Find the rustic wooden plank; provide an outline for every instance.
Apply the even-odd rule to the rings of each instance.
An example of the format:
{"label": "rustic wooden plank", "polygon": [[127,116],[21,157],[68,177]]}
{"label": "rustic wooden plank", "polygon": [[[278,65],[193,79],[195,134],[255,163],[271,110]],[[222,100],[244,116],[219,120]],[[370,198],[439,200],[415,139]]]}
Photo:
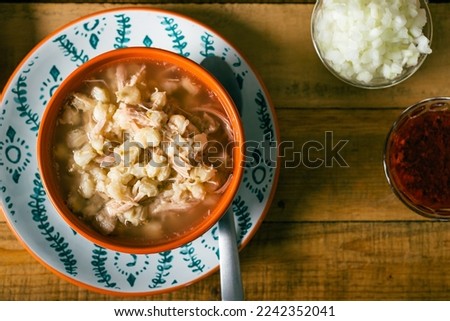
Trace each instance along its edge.
{"label": "rustic wooden plank", "polygon": [[[393,194],[385,177],[382,162],[386,135],[395,119],[400,113],[400,109],[278,109],[277,113],[283,145],[280,149],[281,161],[281,172],[275,197],[267,219],[277,221],[325,221],[358,220],[413,220],[422,218],[406,208]],[[334,147],[339,151],[334,159],[330,156],[334,153],[326,153]],[[315,147],[309,153],[307,148],[311,146]],[[308,153],[313,164],[308,163]],[[339,156],[343,157],[338,164]]]}
{"label": "rustic wooden plank", "polygon": [[[450,300],[450,276],[445,269],[450,262],[447,248],[450,242],[447,222],[342,222],[320,223],[264,223],[255,237],[241,253],[242,270],[246,299],[253,300]],[[130,297],[101,295],[75,286],[53,275],[33,259],[25,250],[21,250],[5,225],[0,223],[0,300],[109,300],[126,300]],[[132,300],[220,300],[218,272],[211,276],[179,291],[161,295],[138,297]]]}
{"label": "rustic wooden plank", "polygon": [[[214,28],[238,48],[248,59],[259,73],[267,86],[275,104],[280,107],[401,107],[431,96],[448,95],[447,80],[450,75],[450,61],[446,58],[450,45],[447,40],[450,36],[450,20],[446,18],[450,12],[450,7],[446,4],[431,4],[435,31],[432,47],[434,51],[416,75],[401,84],[389,89],[379,90],[368,90],[358,89],[345,84],[334,78],[320,62],[313,48],[310,35],[310,20],[313,4],[248,4],[228,3],[226,4],[152,4],[148,6],[172,10],[192,17]],[[77,18],[107,8],[116,8],[130,5],[88,3],[84,4],[67,3],[63,4],[55,3],[49,4],[27,3],[25,4],[0,4],[0,18],[3,24],[0,33],[1,64],[5,67],[0,71],[0,86],[3,86],[13,70],[30,49],[49,33]]]}
{"label": "rustic wooden plank", "polygon": [[[402,108],[429,96],[448,95],[449,62],[446,56],[449,49],[450,23],[448,17],[450,5],[433,4],[431,8],[435,25],[434,51],[418,74],[403,84],[387,90],[369,91],[352,88],[334,79],[319,62],[310,42],[309,21],[312,5],[240,3],[224,4],[149,4],[154,6],[186,14],[209,25],[221,33],[239,48],[260,73],[270,92],[276,106],[283,142],[292,141],[292,149],[286,150],[276,195],[267,217],[255,237],[241,253],[242,270],[246,296],[250,300],[449,300],[450,276],[445,271],[449,258],[447,249],[449,242],[448,223],[423,220],[403,206],[390,191],[383,174],[381,160],[385,136],[391,124]],[[0,4],[0,18],[2,22],[0,49],[0,87],[27,52],[48,33],[78,17],[107,8],[126,6],[130,4],[76,3],[31,3],[13,4]],[[0,300],[128,300],[128,297],[102,295],[79,288],[52,274],[25,251],[8,227],[0,212]],[[303,165],[289,167],[285,164],[290,154],[302,151],[302,146],[311,141],[324,144],[325,132],[333,132],[333,141],[348,140],[341,154],[350,167],[322,166],[310,169]],[[218,272],[180,291],[161,295],[133,298],[137,300],[218,300],[220,289]],[[324,156],[322,151],[311,154],[313,160]]]}
{"label": "rustic wooden plank", "polygon": [[[390,220],[417,220],[422,218],[405,207],[392,193],[385,178],[382,163],[383,151],[385,139],[390,127],[401,110],[397,109],[337,109],[333,108],[319,109],[286,109],[278,108],[277,113],[282,144],[280,144],[281,172],[274,200],[267,218],[272,221],[289,221],[298,222],[303,221]],[[308,164],[307,149],[312,141],[319,145],[312,149],[309,157],[313,164]],[[339,150],[339,141],[348,142]],[[325,153],[335,147],[338,153]],[[327,139],[329,135],[333,135],[332,140]],[[314,151],[319,148],[324,148],[319,151]],[[0,221],[5,219],[0,215]]]}
{"label": "rustic wooden plank", "polygon": [[449,296],[450,277],[443,268],[449,260],[447,245],[449,241],[448,224],[441,222],[384,222],[362,223],[354,222],[336,223],[267,224],[259,231],[253,243],[241,253],[244,275],[244,280],[251,279],[250,283],[246,283],[246,293],[254,300],[265,300],[273,298],[280,300],[447,300]]}

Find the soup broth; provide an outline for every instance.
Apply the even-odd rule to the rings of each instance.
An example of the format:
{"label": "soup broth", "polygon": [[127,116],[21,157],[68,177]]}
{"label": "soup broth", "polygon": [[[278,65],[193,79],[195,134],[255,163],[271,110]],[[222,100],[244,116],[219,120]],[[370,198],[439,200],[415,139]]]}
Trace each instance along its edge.
{"label": "soup broth", "polygon": [[119,239],[157,244],[176,238],[193,229],[210,213],[230,181],[232,171],[233,133],[225,111],[214,93],[210,91],[193,75],[175,66],[163,62],[146,60],[110,65],[92,74],[66,100],[59,114],[54,139],[54,157],[58,175],[68,207],[83,220],[102,233]]}

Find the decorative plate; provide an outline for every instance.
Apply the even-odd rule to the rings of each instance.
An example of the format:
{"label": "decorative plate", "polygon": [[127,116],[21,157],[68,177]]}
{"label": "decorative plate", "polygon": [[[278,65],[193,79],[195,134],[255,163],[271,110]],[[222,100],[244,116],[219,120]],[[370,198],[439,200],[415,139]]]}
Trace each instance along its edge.
{"label": "decorative plate", "polygon": [[0,183],[1,199],[9,226],[33,256],[58,275],[76,284],[98,292],[125,295],[151,294],[171,291],[199,280],[216,271],[219,266],[218,235],[216,226],[194,241],[174,250],[150,255],[126,254],[105,249],[90,242],[70,229],[58,215],[47,198],[37,167],[35,144],[41,116],[47,102],[62,80],[77,67],[98,54],[117,48],[133,46],[158,47],[175,52],[199,63],[205,57],[211,55],[220,56],[232,66],[242,93],[244,105],[242,118],[248,146],[246,150],[249,157],[240,189],[232,204],[235,216],[238,237],[241,247],[245,246],[260,225],[270,204],[275,188],[279,167],[277,160],[278,133],[274,111],[265,88],[253,70],[235,48],[213,30],[187,17],[170,12],[145,8],[122,8],[95,13],[72,22],[51,34],[33,49],[17,68],[3,91],[0,113]]}

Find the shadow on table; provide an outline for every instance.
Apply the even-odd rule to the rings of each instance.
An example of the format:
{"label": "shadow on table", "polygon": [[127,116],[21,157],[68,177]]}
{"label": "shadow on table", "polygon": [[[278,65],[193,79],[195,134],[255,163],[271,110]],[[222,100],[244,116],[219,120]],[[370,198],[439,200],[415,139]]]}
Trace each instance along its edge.
{"label": "shadow on table", "polygon": [[[0,29],[0,65],[2,66],[0,74],[0,86],[2,90],[10,76],[13,72],[20,62],[16,57],[24,58],[29,51],[33,48],[40,39],[37,39],[33,17],[33,4],[25,3],[19,6],[16,5],[0,4],[0,18],[2,22],[2,26]],[[8,17],[8,19],[2,19],[2,17]]]}

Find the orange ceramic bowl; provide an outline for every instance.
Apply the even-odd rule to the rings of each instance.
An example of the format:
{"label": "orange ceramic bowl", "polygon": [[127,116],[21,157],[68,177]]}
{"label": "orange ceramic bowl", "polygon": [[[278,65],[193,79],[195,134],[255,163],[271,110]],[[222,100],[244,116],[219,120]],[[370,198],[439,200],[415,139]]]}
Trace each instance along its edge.
{"label": "orange ceramic bowl", "polygon": [[[138,254],[156,253],[173,249],[195,240],[210,229],[224,214],[229,207],[239,187],[243,173],[244,152],[243,154],[244,136],[243,129],[237,109],[227,92],[215,78],[198,64],[182,56],[165,50],[153,48],[133,47],[113,50],[100,55],[90,60],[79,67],[64,80],[49,101],[43,114],[38,134],[37,145],[38,164],[43,183],[48,196],[56,210],[72,229],[97,245],[113,250],[127,253]],[[192,75],[206,87],[208,91],[214,93],[223,109],[229,122],[234,140],[233,147],[231,173],[228,186],[218,199],[208,214],[203,216],[193,227],[174,237],[149,241],[141,239],[123,237],[119,238],[101,232],[83,219],[69,208],[67,199],[57,169],[55,157],[55,139],[56,125],[61,114],[62,107],[70,95],[79,88],[81,83],[94,73],[111,65],[137,62],[155,61],[164,62],[176,66]]]}

